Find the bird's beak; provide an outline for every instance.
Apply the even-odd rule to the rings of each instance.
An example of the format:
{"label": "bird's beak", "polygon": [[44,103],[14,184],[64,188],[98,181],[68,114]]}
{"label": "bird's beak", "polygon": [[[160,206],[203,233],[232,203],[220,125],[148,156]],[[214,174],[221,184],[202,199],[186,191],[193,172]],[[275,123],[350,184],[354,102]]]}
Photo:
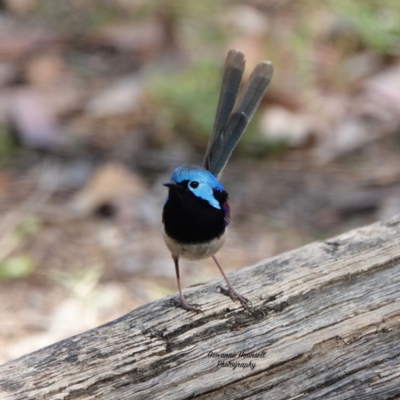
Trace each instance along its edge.
{"label": "bird's beak", "polygon": [[171,180],[169,181],[163,182],[163,185],[169,188],[181,188],[181,186],[176,183],[178,182]]}

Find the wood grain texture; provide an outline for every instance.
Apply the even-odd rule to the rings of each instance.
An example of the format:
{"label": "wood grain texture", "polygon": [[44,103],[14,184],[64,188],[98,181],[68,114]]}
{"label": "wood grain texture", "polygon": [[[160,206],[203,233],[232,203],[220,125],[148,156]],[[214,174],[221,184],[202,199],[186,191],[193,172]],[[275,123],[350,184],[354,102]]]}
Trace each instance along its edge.
{"label": "wood grain texture", "polygon": [[[253,302],[254,312],[250,314],[215,290],[219,280],[185,291],[188,301],[201,304],[205,315],[189,313],[173,306],[175,295],[141,307],[113,322],[42,349],[0,367],[0,399],[7,399],[194,399],[392,399],[400,395],[400,216],[390,220],[358,229],[329,240],[314,243],[231,274],[232,282],[238,291]],[[230,358],[231,363],[254,363],[255,367],[219,367],[217,362],[230,361],[216,356],[241,352],[266,353],[260,358]],[[209,357],[210,350],[215,357]]]}

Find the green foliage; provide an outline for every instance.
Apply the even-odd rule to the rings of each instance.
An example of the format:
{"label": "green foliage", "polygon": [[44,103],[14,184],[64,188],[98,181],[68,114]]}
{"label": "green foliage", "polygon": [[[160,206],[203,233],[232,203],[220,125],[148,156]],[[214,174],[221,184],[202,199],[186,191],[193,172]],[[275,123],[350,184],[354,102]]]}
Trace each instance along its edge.
{"label": "green foliage", "polygon": [[25,243],[27,238],[36,232],[40,227],[41,223],[39,219],[34,217],[28,217],[24,219],[16,226],[14,230],[2,238],[2,245],[0,255],[0,279],[11,279],[24,278],[30,275],[34,266],[32,258],[27,254],[23,254],[12,256],[11,254],[15,253]]}
{"label": "green foliage", "polygon": [[208,136],[212,126],[218,98],[221,75],[220,67],[214,64],[208,63],[199,63],[177,75],[162,75],[154,79],[149,90],[150,96],[161,111],[160,116],[164,127],[167,121],[168,128],[176,131],[189,134],[190,136],[195,135]]}
{"label": "green foliage", "polygon": [[28,277],[31,273],[33,269],[33,262],[30,256],[25,254],[20,255],[11,257],[1,262],[0,263],[0,279],[13,279],[24,278]]}
{"label": "green foliage", "polygon": [[343,18],[349,21],[367,47],[381,53],[392,53],[399,44],[400,30],[400,3],[396,0],[371,0],[367,1],[363,0],[351,1],[342,0],[338,1],[329,0],[329,6],[335,12]]}
{"label": "green foliage", "polygon": [[38,230],[41,226],[41,220],[35,217],[28,217],[21,221],[21,223],[16,227],[15,232],[16,236],[21,240],[22,240],[38,231]]}
{"label": "green foliage", "polygon": [[[293,90],[299,98],[303,97],[312,90],[317,90],[321,88],[321,83],[337,89],[347,87],[343,73],[342,64],[345,60],[361,51],[370,51],[384,56],[397,55],[400,44],[400,2],[396,0],[322,0],[317,2],[313,0],[304,0],[295,4],[290,15],[291,25],[289,29],[283,29],[284,35],[279,34],[279,26],[272,30],[269,38],[266,38],[266,53],[275,65],[273,84],[279,81],[279,75],[286,72],[297,86]],[[288,59],[290,64],[295,67],[287,66]]]}
{"label": "green foliage", "polygon": [[[221,67],[213,63],[199,63],[177,75],[166,75],[155,78],[149,90],[150,95],[158,111],[157,117],[161,122],[161,126],[176,133],[189,137],[192,142],[200,142],[204,146],[208,139],[211,131],[215,115],[221,82]],[[257,115],[250,123],[242,140],[239,144],[243,151],[254,149],[261,145],[261,147],[270,146],[257,133]]]}
{"label": "green foliage", "polygon": [[70,33],[80,34],[88,31],[102,24],[124,17],[124,14],[117,7],[107,0],[71,1],[41,0],[39,10],[40,16],[45,18],[48,22],[56,25],[59,30]]}
{"label": "green foliage", "polygon": [[329,15],[337,18],[336,34],[342,34],[347,31],[348,34],[353,34],[369,49],[384,54],[392,53],[398,47],[400,34],[400,2],[396,0],[326,0],[318,2],[311,0],[305,0],[299,4],[297,11],[299,15],[294,32],[305,39],[310,45],[315,39],[315,38],[308,22],[322,11],[325,15]]}
{"label": "green foliage", "polygon": [[0,125],[0,156],[1,164],[10,160],[10,159],[14,154],[17,146],[16,145],[14,138],[12,136],[11,132],[4,126]]}
{"label": "green foliage", "polygon": [[250,139],[243,143],[239,149],[239,151],[252,158],[262,159],[267,158],[279,158],[285,151],[288,147],[286,140],[270,140],[266,139],[256,138],[253,135]]}
{"label": "green foliage", "polygon": [[139,6],[135,8],[133,17],[140,19],[144,16],[155,15],[167,15],[172,16],[178,19],[188,18],[192,18],[203,21],[210,16],[216,15],[217,11],[221,6],[218,2],[211,0],[194,1],[180,0],[148,0],[142,2]]}
{"label": "green foliage", "polygon": [[41,0],[38,9],[39,14],[51,23],[55,23],[59,29],[63,30],[69,33],[78,33],[87,32],[94,28],[107,23],[118,21],[142,21],[145,19],[151,19],[165,17],[175,20],[190,19],[195,22],[201,20],[202,22],[211,16],[215,15],[220,7],[219,3],[212,0],[205,0],[197,2],[189,2],[185,0],[150,0],[140,1],[129,6],[128,4],[123,5],[111,0],[89,0],[65,1]]}

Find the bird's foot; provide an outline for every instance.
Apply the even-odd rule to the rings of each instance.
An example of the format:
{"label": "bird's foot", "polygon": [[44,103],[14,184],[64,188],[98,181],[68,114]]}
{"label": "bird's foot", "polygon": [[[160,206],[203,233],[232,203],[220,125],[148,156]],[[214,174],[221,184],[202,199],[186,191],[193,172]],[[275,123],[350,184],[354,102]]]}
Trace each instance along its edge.
{"label": "bird's foot", "polygon": [[224,288],[221,286],[217,286],[217,289],[219,289],[221,293],[231,298],[231,300],[235,302],[239,301],[244,308],[249,311],[252,306],[252,304],[250,300],[249,300],[245,297],[241,295],[236,291],[232,288],[227,288],[229,289]]}
{"label": "bird's foot", "polygon": [[201,312],[204,316],[204,312],[201,310],[201,306],[199,304],[189,303],[184,299],[180,299],[180,301],[179,306],[185,310],[188,311],[190,311],[198,313]]}

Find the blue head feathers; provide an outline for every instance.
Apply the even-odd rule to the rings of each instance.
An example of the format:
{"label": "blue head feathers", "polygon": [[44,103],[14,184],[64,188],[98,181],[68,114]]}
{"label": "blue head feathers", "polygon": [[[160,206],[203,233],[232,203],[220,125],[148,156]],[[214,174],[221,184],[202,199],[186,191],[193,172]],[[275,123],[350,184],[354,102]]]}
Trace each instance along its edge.
{"label": "blue head feathers", "polygon": [[179,184],[185,181],[188,181],[188,188],[194,195],[207,201],[214,207],[219,209],[221,208],[219,203],[214,196],[213,190],[225,191],[225,189],[213,174],[203,168],[195,166],[180,166],[173,171],[171,178],[171,180]]}

